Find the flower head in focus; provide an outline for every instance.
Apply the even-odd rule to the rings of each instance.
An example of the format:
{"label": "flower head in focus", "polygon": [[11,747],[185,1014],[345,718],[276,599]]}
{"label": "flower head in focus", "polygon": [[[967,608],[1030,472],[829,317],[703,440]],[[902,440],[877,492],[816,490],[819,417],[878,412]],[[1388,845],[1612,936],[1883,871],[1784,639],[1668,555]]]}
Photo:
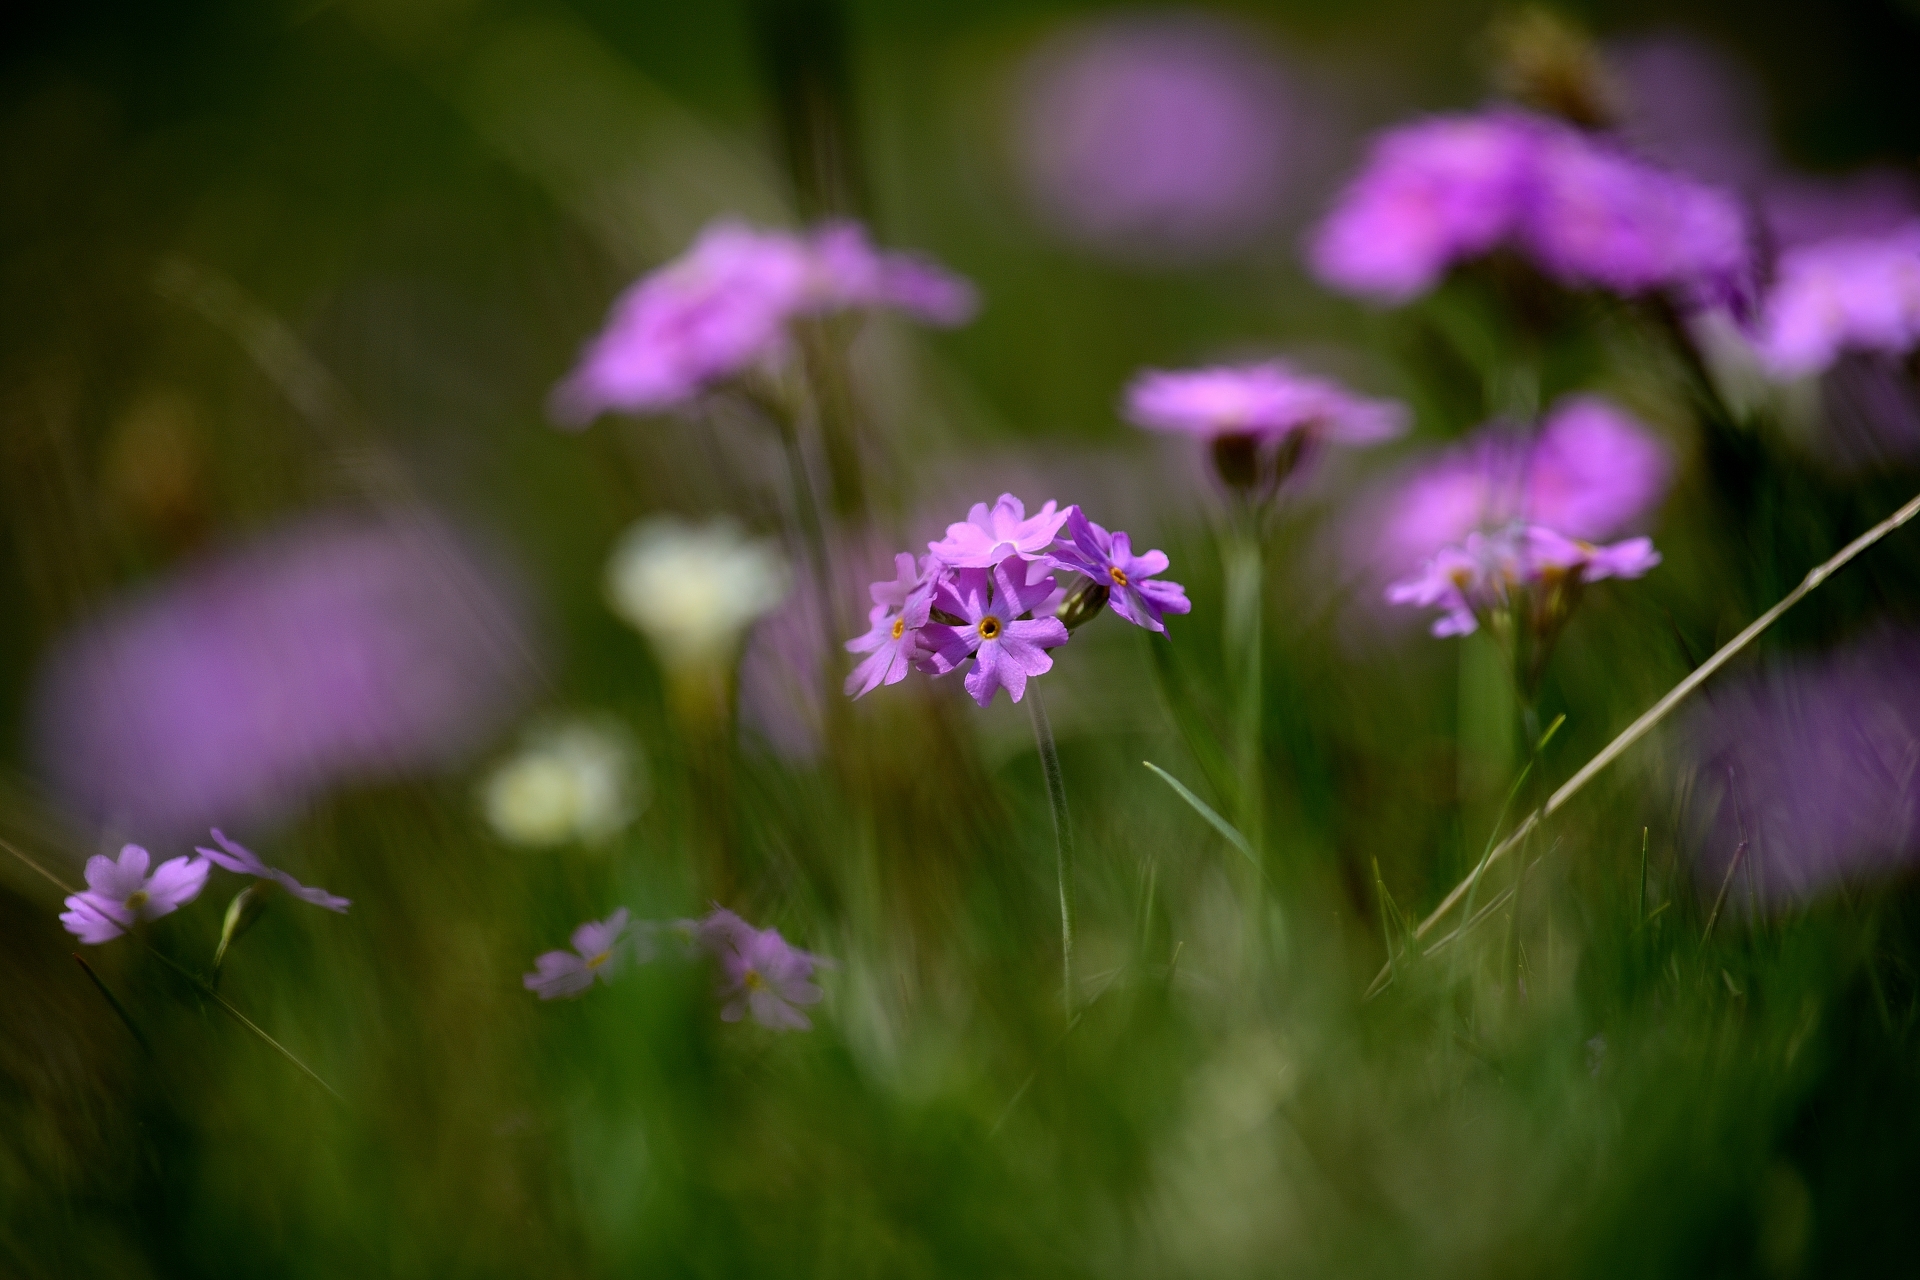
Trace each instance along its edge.
{"label": "flower head in focus", "polygon": [[1036,515],[1027,518],[1023,501],[1009,493],[1003,493],[991,508],[980,502],[971,507],[967,521],[950,524],[945,539],[929,543],[929,552],[939,562],[953,568],[988,568],[1011,556],[1034,557],[1045,554],[1068,513],[1056,509],[1056,503],[1050,499]]}
{"label": "flower head in focus", "polygon": [[553,392],[549,406],[556,423],[580,429],[609,409],[643,414],[681,407],[730,379],[778,365],[788,352],[791,320],[848,309],[896,308],[930,324],[962,324],[977,308],[971,285],[923,258],[878,251],[857,223],[834,221],[807,233],[758,229],[734,219],[721,219],[705,228],[686,253],[642,278],[615,301],[604,329],[588,344],[573,372]]}
{"label": "flower head in focus", "polygon": [[925,644],[930,653],[927,663],[936,672],[952,671],[972,658],[974,664],[965,679],[966,689],[982,707],[990,704],[996,691],[1004,687],[1015,704],[1023,698],[1028,678],[1051,670],[1052,660],[1047,650],[1065,644],[1070,637],[1065,625],[1055,617],[1022,618],[1048,600],[1057,587],[1042,565],[1011,556],[989,569],[971,568],[957,570],[935,596],[933,608],[957,619],[953,625],[934,623],[927,626]]}
{"label": "flower head in focus", "polygon": [[1180,583],[1153,580],[1170,566],[1166,553],[1152,549],[1141,555],[1133,555],[1129,534],[1109,531],[1089,520],[1077,505],[1070,509],[1067,527],[1069,537],[1056,547],[1052,557],[1057,566],[1083,575],[1120,617],[1135,625],[1157,632],[1165,630],[1162,618],[1165,613],[1186,614],[1192,608]]}
{"label": "flower head in focus", "polygon": [[776,1030],[808,1030],[812,1023],[797,1006],[818,1003],[824,994],[812,978],[821,959],[786,942],[776,929],[756,929],[731,912],[718,908],[697,924],[694,935],[698,945],[714,957],[720,968],[719,996],[725,1001],[720,1015],[724,1021],[738,1021],[749,1014],[763,1026]]}
{"label": "flower head in focus", "polygon": [[1826,372],[1846,350],[1902,356],[1920,345],[1920,222],[1909,222],[1881,236],[1842,237],[1789,249],[1782,256],[1758,323],[1757,347],[1764,367],[1777,378],[1795,378]]}
{"label": "flower head in focus", "polygon": [[607,575],[609,597],[614,611],[648,637],[664,665],[675,671],[713,670],[731,663],[748,626],[778,605],[788,592],[790,581],[786,563],[771,542],[749,538],[732,521],[721,518],[696,527],[671,516],[640,521],[623,534],[609,560]]}
{"label": "flower head in focus", "polygon": [[866,655],[846,678],[845,692],[855,699],[883,684],[894,684],[905,678],[910,668],[925,656],[919,635],[929,619],[933,595],[938,585],[942,566],[929,555],[917,561],[907,552],[896,555],[896,578],[873,583],[869,589],[873,604],[869,617],[870,631],[845,643],[848,651]]}
{"label": "flower head in focus", "polygon": [[231,872],[277,883],[291,895],[305,902],[341,913],[347,912],[351,901],[320,888],[304,886],[286,872],[268,866],[252,851],[225,836],[221,830],[214,828],[210,833],[217,848],[197,847],[195,851],[211,863]]}
{"label": "flower head in focus", "polygon": [[149,874],[151,855],[139,845],[125,844],[117,860],[98,855],[89,859],[84,870],[88,888],[63,900],[67,910],[59,917],[63,926],[84,944],[98,945],[116,938],[138,923],[167,915],[198,896],[204,887],[210,866],[204,858],[181,856],[163,862]]}
{"label": "flower head in focus", "polygon": [[1136,376],[1125,392],[1124,413],[1133,423],[1152,430],[1192,435],[1211,442],[1215,467],[1224,483],[1237,490],[1270,491],[1314,444],[1370,445],[1395,437],[1406,430],[1408,415],[1400,403],[1360,397],[1329,379],[1299,373],[1280,361],[1179,371],[1147,370]]}
{"label": "flower head in focus", "polygon": [[536,971],[523,975],[523,985],[544,1000],[581,995],[597,980],[607,982],[626,965],[627,951],[637,949],[645,938],[627,939],[629,911],[621,907],[603,921],[584,923],[575,930],[570,940],[573,951],[558,950],[541,954],[535,959]]}
{"label": "flower head in focus", "polygon": [[508,842],[529,847],[550,847],[574,841],[592,844],[607,840],[631,823],[645,800],[645,780],[638,753],[629,735],[614,724],[578,719],[538,727],[529,733],[522,748],[488,775],[481,792],[483,810],[491,828]]}

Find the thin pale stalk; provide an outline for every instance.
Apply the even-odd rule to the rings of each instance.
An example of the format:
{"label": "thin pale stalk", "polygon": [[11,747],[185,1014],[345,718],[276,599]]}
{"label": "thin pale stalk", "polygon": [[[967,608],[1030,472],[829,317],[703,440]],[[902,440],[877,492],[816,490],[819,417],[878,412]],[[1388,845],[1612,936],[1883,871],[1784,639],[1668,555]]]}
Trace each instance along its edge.
{"label": "thin pale stalk", "polygon": [[[1554,792],[1545,805],[1534,811],[1485,861],[1489,866],[1521,843],[1539,824],[1563,807],[1599,773],[1664,720],[1683,701],[1776,622],[1787,611],[1854,558],[1920,514],[1920,494],[1847,545],[1833,557],[1811,570],[1797,587],[1759,617],[1666,694]],[[1468,894],[1474,876],[1463,879],[1416,929],[1415,938],[1423,938]],[[1371,989],[1385,980],[1384,969]]]}
{"label": "thin pale stalk", "polygon": [[1064,999],[1067,1017],[1074,1017],[1075,991],[1073,973],[1073,951],[1076,926],[1076,899],[1072,832],[1063,775],[1053,734],[1041,698],[1030,682],[1025,693],[1043,771],[1055,836],[1058,891],[1061,916]]}

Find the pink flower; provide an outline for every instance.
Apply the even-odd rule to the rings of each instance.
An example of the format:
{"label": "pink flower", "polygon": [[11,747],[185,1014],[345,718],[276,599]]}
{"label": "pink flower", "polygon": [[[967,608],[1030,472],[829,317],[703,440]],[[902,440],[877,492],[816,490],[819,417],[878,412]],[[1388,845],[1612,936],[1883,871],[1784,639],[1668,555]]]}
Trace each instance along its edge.
{"label": "pink flower", "polygon": [[928,324],[949,327],[967,323],[978,310],[978,293],[970,283],[920,255],[879,251],[873,246],[864,225],[842,219],[819,226],[807,243],[810,261],[808,288],[796,307],[803,312],[826,312],[847,309],[896,309]]}
{"label": "pink flower", "polygon": [[197,897],[205,885],[210,866],[203,858],[182,856],[165,861],[149,876],[150,854],[139,845],[125,844],[116,862],[101,855],[88,859],[85,871],[88,889],[65,899],[66,912],[60,916],[61,924],[84,944],[100,945],[131,929],[136,922],[158,919]]}
{"label": "pink flower", "polygon": [[1303,432],[1342,444],[1365,445],[1391,439],[1406,430],[1407,410],[1396,402],[1368,399],[1355,395],[1331,380],[1298,373],[1281,361],[1173,372],[1148,369],[1137,376],[1127,389],[1124,408],[1128,419],[1148,429],[1213,437],[1246,435],[1270,442]]}
{"label": "pink flower", "polygon": [[211,862],[231,872],[274,881],[294,896],[308,903],[341,913],[347,912],[351,901],[322,889],[303,886],[289,874],[268,866],[252,851],[226,837],[216,827],[210,833],[219,849],[197,847],[195,851]]}
{"label": "pink flower", "polygon": [[975,664],[965,679],[965,687],[982,707],[990,704],[997,689],[1005,688],[1016,704],[1023,696],[1028,678],[1051,670],[1052,660],[1046,650],[1066,643],[1070,637],[1064,624],[1055,617],[1024,619],[1020,616],[1043,604],[1055,591],[1055,583],[1041,565],[1012,556],[990,570],[973,568],[959,570],[938,592],[933,606],[961,619],[959,625],[930,624],[925,630],[930,665],[938,674],[955,669],[971,657]]}
{"label": "pink flower", "polygon": [[1129,535],[1124,532],[1110,532],[1087,519],[1078,504],[1069,510],[1068,527],[1070,539],[1057,545],[1052,557],[1055,565],[1083,575],[1107,593],[1107,600],[1116,614],[1139,627],[1164,632],[1163,614],[1187,614],[1192,609],[1181,584],[1151,580],[1170,566],[1168,556],[1156,549],[1137,556],[1132,553]]}
{"label": "pink flower", "polygon": [[604,921],[584,923],[576,929],[571,938],[572,952],[557,950],[539,955],[535,961],[537,971],[523,975],[523,985],[544,1000],[581,995],[592,986],[596,978],[604,982],[625,966],[626,956],[622,941],[628,927],[629,911],[621,907]]}
{"label": "pink flower", "polygon": [[1525,606],[1528,616],[1520,621],[1540,637],[1551,637],[1572,607],[1571,591],[1584,584],[1609,578],[1639,578],[1661,562],[1648,538],[1633,538],[1605,547],[1566,537],[1543,526],[1517,522],[1493,533],[1470,532],[1462,546],[1442,548],[1416,576],[1393,584],[1387,588],[1387,602],[1443,610],[1431,631],[1438,637],[1469,634],[1494,613]]}
{"label": "pink flower", "polygon": [[775,1030],[808,1030],[812,1022],[795,1006],[817,1003],[824,997],[820,987],[811,980],[820,958],[788,944],[775,929],[755,929],[732,913],[718,908],[698,925],[697,938],[717,959],[722,973],[718,993],[726,1002],[721,1011],[723,1021],[738,1021],[749,1013],[762,1025]]}
{"label": "pink flower", "polygon": [[848,675],[843,691],[855,699],[884,684],[891,685],[903,680],[913,664],[924,656],[920,632],[927,622],[941,566],[929,556],[918,565],[910,554],[900,552],[896,557],[897,579],[873,583],[869,591],[874,603],[869,615],[870,631],[845,643],[848,652],[868,654]]}
{"label": "pink flower", "polygon": [[1920,221],[1911,221],[1884,235],[1835,238],[1788,250],[1779,261],[1774,285],[1764,300],[1757,342],[1763,364],[1776,376],[1790,379],[1824,372],[1846,351],[1880,352],[1900,357],[1920,344]]}
{"label": "pink flower", "polygon": [[1068,517],[1065,511],[1056,511],[1056,503],[1050,499],[1036,515],[1028,519],[1022,501],[1011,494],[1002,494],[990,510],[985,503],[975,503],[966,522],[950,524],[945,539],[929,543],[929,551],[942,564],[956,568],[990,568],[1010,556],[1041,557],[1050,548],[1058,530]]}

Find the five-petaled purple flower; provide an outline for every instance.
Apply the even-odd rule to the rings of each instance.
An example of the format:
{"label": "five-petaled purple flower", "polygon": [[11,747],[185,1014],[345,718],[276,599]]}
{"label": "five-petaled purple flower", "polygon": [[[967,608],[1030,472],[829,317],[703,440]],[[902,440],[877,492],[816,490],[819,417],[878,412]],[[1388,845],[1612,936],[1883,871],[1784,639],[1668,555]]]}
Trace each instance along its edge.
{"label": "five-petaled purple flower", "polygon": [[605,920],[581,924],[571,936],[572,951],[557,950],[539,955],[535,961],[537,971],[523,975],[523,985],[544,1000],[580,995],[591,987],[596,978],[606,982],[625,965],[625,950],[634,945],[624,938],[628,927],[629,913],[623,906]]}
{"label": "five-petaled purple flower", "polygon": [[90,857],[84,870],[88,889],[65,898],[61,923],[85,945],[103,944],[130,930],[135,923],[163,917],[198,896],[206,882],[210,865],[203,858],[182,856],[164,861],[148,875],[151,858],[146,848],[127,843],[116,861],[103,856]]}
{"label": "five-petaled purple flower", "polygon": [[308,903],[345,914],[351,901],[333,894],[322,888],[304,886],[288,873],[269,866],[250,850],[225,836],[220,829],[210,831],[217,848],[196,847],[196,851],[212,863],[232,872],[275,882],[292,895]]}
{"label": "five-petaled purple flower", "polygon": [[859,224],[833,221],[806,233],[759,230],[734,219],[710,223],[685,254],[642,278],[614,303],[604,330],[589,343],[574,371],[554,391],[549,407],[557,423],[583,428],[603,411],[654,412],[680,407],[726,380],[779,362],[788,349],[788,324],[796,318],[850,309],[894,308],[938,326],[963,323],[977,305],[971,285],[922,258],[876,250]]}
{"label": "five-petaled purple flower", "polygon": [[776,929],[756,929],[725,909],[717,908],[696,927],[695,939],[714,956],[720,967],[719,996],[726,1001],[720,1013],[723,1021],[738,1021],[750,1013],[755,1021],[773,1030],[808,1030],[812,1022],[795,1006],[816,1003],[824,997],[821,989],[811,978],[821,959],[786,942]]}
{"label": "five-petaled purple flower", "polygon": [[952,569],[989,568],[1012,556],[1040,557],[1052,546],[1057,531],[1066,520],[1067,512],[1056,510],[1056,503],[1050,499],[1035,516],[1027,518],[1023,501],[1009,493],[1003,493],[991,509],[984,503],[976,503],[970,510],[967,521],[950,524],[945,539],[928,544],[933,558]]}
{"label": "five-petaled purple flower", "polygon": [[1116,614],[1135,625],[1154,631],[1164,631],[1163,613],[1186,614],[1192,609],[1182,586],[1176,583],[1151,580],[1168,568],[1169,561],[1164,552],[1155,549],[1137,556],[1132,553],[1129,535],[1124,532],[1110,532],[1089,520],[1077,505],[1070,509],[1067,527],[1071,539],[1059,545],[1051,557],[1059,567],[1082,574],[1108,593],[1107,600]]}
{"label": "five-petaled purple flower", "polygon": [[924,631],[931,666],[938,674],[955,669],[971,657],[975,664],[964,680],[966,689],[982,707],[990,704],[997,689],[1005,688],[1014,703],[1023,699],[1028,678],[1051,670],[1052,659],[1046,650],[1066,643],[1070,635],[1058,617],[1022,618],[1052,595],[1057,587],[1049,574],[1029,582],[1031,563],[1011,555],[990,569],[960,568],[937,592],[933,607],[959,619],[957,625],[931,624]]}
{"label": "five-petaled purple flower", "polygon": [[867,654],[846,678],[845,693],[856,698],[883,684],[899,683],[914,663],[924,657],[920,632],[928,622],[933,594],[938,582],[938,563],[929,556],[918,562],[908,552],[896,555],[897,579],[873,583],[869,591],[874,603],[869,615],[870,631],[845,643],[849,652]]}

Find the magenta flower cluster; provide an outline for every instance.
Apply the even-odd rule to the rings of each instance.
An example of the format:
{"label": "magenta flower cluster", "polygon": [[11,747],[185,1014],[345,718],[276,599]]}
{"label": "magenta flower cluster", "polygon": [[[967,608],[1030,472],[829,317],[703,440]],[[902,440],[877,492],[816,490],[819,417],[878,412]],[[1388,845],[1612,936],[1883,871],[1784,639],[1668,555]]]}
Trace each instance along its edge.
{"label": "magenta flower cluster", "polygon": [[1387,592],[1388,602],[1443,610],[1431,629],[1439,637],[1469,634],[1479,628],[1482,619],[1526,604],[1531,597],[1549,598],[1567,588],[1605,579],[1641,577],[1661,561],[1647,537],[1634,537],[1606,547],[1569,538],[1542,525],[1517,522],[1489,533],[1473,532],[1460,545],[1443,548],[1412,578],[1391,585]]}
{"label": "magenta flower cluster", "polygon": [[1407,430],[1407,414],[1402,404],[1358,396],[1332,380],[1301,373],[1279,360],[1251,364],[1178,371],[1146,370],[1136,376],[1124,395],[1124,413],[1134,424],[1154,430],[1211,439],[1239,435],[1276,445],[1302,435],[1342,444],[1370,445],[1394,438]]}
{"label": "magenta flower cluster", "polygon": [[1635,157],[1612,140],[1542,116],[1503,108],[1480,113],[1431,117],[1390,129],[1375,139],[1365,163],[1309,241],[1308,260],[1315,275],[1332,288],[1389,303],[1407,302],[1434,287],[1452,266],[1505,247],[1522,253],[1549,276],[1570,287],[1636,294],[1665,288],[1703,301],[1735,295],[1745,288],[1751,261],[1747,221],[1731,195]]}
{"label": "magenta flower cluster", "polygon": [[1094,524],[1077,505],[1061,511],[1051,499],[1031,518],[1020,498],[1004,493],[992,507],[979,502],[919,559],[905,552],[896,557],[896,578],[872,584],[868,632],[846,643],[850,652],[866,655],[847,678],[845,692],[855,699],[882,685],[898,683],[913,669],[938,677],[971,663],[963,684],[983,708],[1003,687],[1016,704],[1024,695],[1028,679],[1052,669],[1051,650],[1068,642],[1071,628],[1108,605],[1125,620],[1149,630],[1164,632],[1164,614],[1186,614],[1191,607],[1180,584],[1158,579],[1169,559],[1158,549],[1135,555],[1129,535]]}
{"label": "magenta flower cluster", "polygon": [[1883,235],[1838,237],[1788,249],[1777,263],[1774,281],[1756,323],[1756,347],[1767,370],[1779,377],[1802,377],[1826,371],[1846,350],[1902,356],[1920,346],[1920,222],[1909,222]]}
{"label": "magenta flower cluster", "polygon": [[761,1025],[778,1030],[807,1030],[812,1024],[799,1007],[819,1002],[824,994],[812,977],[828,961],[788,944],[776,929],[756,929],[733,912],[717,907],[699,921],[632,922],[627,908],[620,908],[605,920],[586,922],[575,930],[570,940],[572,950],[555,950],[536,957],[534,971],[524,975],[523,985],[544,1000],[583,995],[596,981],[609,982],[633,964],[649,961],[657,954],[657,937],[663,933],[680,938],[689,955],[711,959],[718,967],[716,995],[722,1001],[721,1018],[732,1023],[750,1014]]}
{"label": "magenta flower cluster", "polygon": [[862,225],[848,221],[830,222],[807,232],[759,229],[728,218],[709,225],[683,255],[643,277],[615,301],[603,331],[588,344],[573,372],[553,392],[549,407],[555,422],[579,429],[609,409],[645,414],[680,407],[731,378],[777,365],[789,350],[789,323],[800,317],[860,309],[896,309],[927,323],[948,326],[964,323],[978,306],[973,286],[922,257],[876,250]]}
{"label": "magenta flower cluster", "polygon": [[59,917],[63,926],[83,944],[98,945],[113,940],[140,924],[169,914],[198,897],[204,889],[212,866],[275,883],[302,900],[344,914],[351,902],[321,889],[304,886],[287,873],[266,865],[257,855],[215,829],[212,833],[217,849],[198,848],[195,855],[170,858],[153,869],[150,853],[140,845],[126,844],[116,860],[101,856],[89,858],[84,872],[88,888],[64,899],[65,912]]}

